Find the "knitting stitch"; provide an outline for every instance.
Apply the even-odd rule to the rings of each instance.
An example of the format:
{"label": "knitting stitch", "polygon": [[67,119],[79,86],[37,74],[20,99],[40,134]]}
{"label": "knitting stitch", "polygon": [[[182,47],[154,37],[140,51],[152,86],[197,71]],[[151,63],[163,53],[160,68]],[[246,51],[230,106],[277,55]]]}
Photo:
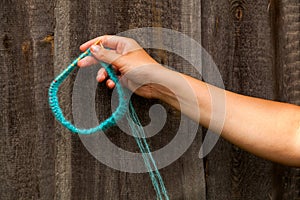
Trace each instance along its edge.
{"label": "knitting stitch", "polygon": [[[141,124],[131,102],[127,98],[128,96],[121,85],[112,66],[104,62],[100,62],[101,64],[106,70],[111,80],[115,82],[118,95],[119,104],[116,110],[112,114],[109,118],[104,121],[97,126],[89,129],[80,129],[75,126],[69,121],[65,118],[59,104],[57,93],[60,86],[63,82],[68,76],[77,66],[78,61],[82,59],[87,56],[92,56],[90,49],[89,49],[83,53],[76,59],[61,73],[53,80],[49,88],[49,104],[52,111],[55,117],[59,122],[73,133],[82,134],[90,134],[95,133],[99,131],[104,131],[111,127],[116,125],[116,122],[122,118],[125,115],[129,122],[131,121],[130,118],[133,118],[134,123],[130,123],[129,124],[132,133],[140,149],[146,167],[148,171],[157,196],[157,199],[162,200],[164,199],[169,200],[169,198],[161,176],[156,165],[155,161],[152,156],[149,146],[145,138],[145,134]],[[95,43],[99,44],[100,40]],[[129,106],[129,114],[127,110]]]}

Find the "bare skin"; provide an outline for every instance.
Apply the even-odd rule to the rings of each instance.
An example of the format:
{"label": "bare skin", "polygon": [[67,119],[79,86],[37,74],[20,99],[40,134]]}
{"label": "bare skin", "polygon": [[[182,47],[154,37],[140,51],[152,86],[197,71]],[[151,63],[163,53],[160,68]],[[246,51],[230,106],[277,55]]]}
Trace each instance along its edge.
{"label": "bare skin", "polygon": [[[300,167],[300,108],[299,106],[240,95],[232,92],[220,89],[188,76],[165,68],[158,63],[145,52],[134,40],[127,38],[115,36],[104,36],[88,41],[79,48],[83,51],[90,47],[93,55],[85,58],[77,64],[81,67],[86,67],[96,63],[100,60],[112,64],[120,74],[121,83],[142,97],[159,99],[171,105],[202,125],[207,128],[212,120],[212,114],[219,115],[218,110],[213,112],[211,94],[212,90],[215,94],[223,94],[226,102],[224,123],[220,131],[212,125],[212,130],[220,133],[222,137],[243,149],[263,158],[267,159],[287,165]],[[107,78],[107,72],[101,67],[96,78],[98,82],[106,81],[107,87],[112,89],[116,85],[113,81]],[[100,38],[104,46],[112,50],[106,50],[97,45],[92,45]],[[194,111],[198,109],[201,117]]]}

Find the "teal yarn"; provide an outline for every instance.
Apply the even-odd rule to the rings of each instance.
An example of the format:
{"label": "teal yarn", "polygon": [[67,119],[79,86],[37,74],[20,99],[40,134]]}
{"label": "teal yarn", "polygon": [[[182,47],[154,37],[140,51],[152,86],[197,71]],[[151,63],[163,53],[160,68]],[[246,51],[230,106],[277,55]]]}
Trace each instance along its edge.
{"label": "teal yarn", "polygon": [[[123,117],[126,112],[127,108],[127,104],[124,98],[123,99],[124,93],[121,84],[116,84],[117,91],[119,96],[119,105],[113,114],[107,119],[101,123],[97,126],[89,129],[80,129],[76,127],[69,121],[65,118],[59,105],[58,97],[57,95],[59,87],[68,76],[77,66],[78,61],[82,59],[87,56],[91,55],[90,49],[83,53],[75,60],[60,74],[53,80],[49,88],[48,95],[49,93],[49,104],[52,111],[55,117],[59,122],[73,133],[84,134],[91,134],[99,131],[103,131],[115,125],[117,121]],[[106,70],[111,79],[116,83],[119,81],[114,71],[111,66],[106,63],[101,62],[101,64]]]}
{"label": "teal yarn", "polygon": [[[115,82],[116,88],[117,89],[119,105],[109,118],[102,122],[98,126],[88,129],[79,129],[64,117],[63,113],[60,106],[59,107],[58,95],[57,95],[59,88],[64,81],[77,66],[78,61],[82,59],[87,56],[92,56],[90,49],[83,53],[76,59],[64,70],[54,79],[50,85],[48,92],[49,98],[49,104],[52,111],[57,121],[61,123],[65,127],[69,130],[74,133],[81,134],[91,134],[95,133],[99,131],[104,131],[111,127],[115,126],[117,121],[118,121],[125,116],[129,123],[130,128],[133,136],[142,154],[143,159],[146,167],[151,179],[158,200],[170,200],[162,178],[160,174],[154,159],[151,153],[150,148],[146,140],[144,131],[133,106],[131,102],[128,97],[127,93],[120,84],[117,76],[111,65],[100,61],[100,63],[106,70],[111,80]],[[132,123],[130,119],[134,119]]]}
{"label": "teal yarn", "polygon": [[169,200],[168,194],[163,181],[151,152],[148,143],[147,143],[145,134],[134,108],[131,102],[129,102],[129,114],[127,113],[126,117],[129,122],[131,118],[132,118],[135,123],[129,123],[133,137],[134,137],[139,147],[142,154],[143,159],[149,173],[153,185],[157,195],[157,199],[162,200],[163,200],[163,196],[164,196],[166,200]]}

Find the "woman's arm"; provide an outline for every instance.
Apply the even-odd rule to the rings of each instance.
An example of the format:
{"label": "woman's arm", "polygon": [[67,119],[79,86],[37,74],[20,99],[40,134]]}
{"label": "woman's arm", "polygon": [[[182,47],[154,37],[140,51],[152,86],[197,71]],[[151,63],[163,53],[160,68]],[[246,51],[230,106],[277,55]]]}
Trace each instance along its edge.
{"label": "woman's arm", "polygon": [[[113,64],[117,70],[121,73],[122,83],[137,94],[147,98],[157,98],[171,105],[202,125],[207,128],[210,123],[219,123],[219,121],[214,122],[212,116],[225,116],[221,136],[236,145],[254,154],[273,161],[292,166],[300,166],[300,107],[298,106],[250,97],[223,90],[183,74],[166,69],[153,60],[134,40],[126,38],[114,36],[102,36],[103,45],[112,49],[112,50],[101,49],[100,46],[92,46],[91,49],[94,57],[87,57],[78,63],[81,67],[92,65],[100,60]],[[213,109],[214,102],[211,95],[212,93],[216,96],[223,96],[226,104],[218,109]],[[100,69],[97,78],[99,82],[106,80],[107,75],[104,69]],[[100,38],[96,38],[80,46],[83,52]],[[113,88],[114,84],[110,79],[106,81],[108,88]],[[212,131],[218,132],[218,126],[212,126]]]}
{"label": "woman's arm", "polygon": [[[176,91],[171,92],[165,87],[154,87],[156,97],[182,111],[188,116],[195,119],[195,111],[188,107],[193,107],[198,106],[200,111],[200,116],[199,123],[205,127],[208,127],[211,119],[213,102],[211,98],[210,91],[214,91],[214,93],[221,93],[225,92],[225,120],[221,136],[232,143],[254,154],[267,159],[284,164],[294,166],[300,166],[300,107],[294,105],[272,101],[241,95],[220,89],[193,78],[185,75],[181,75],[188,83],[195,94],[198,101],[198,105],[195,104],[188,92],[182,93],[179,97],[175,95]],[[169,78],[157,77],[162,82],[166,85],[174,85],[170,87],[178,91],[187,89],[180,83],[172,81],[172,77],[176,76],[174,72],[170,72]],[[177,98],[181,101],[179,106]],[[214,113],[217,115],[222,115],[222,113]],[[187,108],[180,108],[180,105]]]}

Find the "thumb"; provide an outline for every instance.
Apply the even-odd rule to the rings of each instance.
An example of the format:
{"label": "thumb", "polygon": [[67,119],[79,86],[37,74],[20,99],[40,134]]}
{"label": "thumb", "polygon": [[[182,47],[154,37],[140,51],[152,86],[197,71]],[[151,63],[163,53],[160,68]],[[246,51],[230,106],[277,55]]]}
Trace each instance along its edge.
{"label": "thumb", "polygon": [[100,60],[106,63],[114,65],[118,68],[120,68],[122,66],[121,63],[121,59],[122,55],[117,53],[116,52],[115,50],[111,50],[100,47],[102,46],[96,45],[92,45],[90,49],[93,56],[98,60]]}

